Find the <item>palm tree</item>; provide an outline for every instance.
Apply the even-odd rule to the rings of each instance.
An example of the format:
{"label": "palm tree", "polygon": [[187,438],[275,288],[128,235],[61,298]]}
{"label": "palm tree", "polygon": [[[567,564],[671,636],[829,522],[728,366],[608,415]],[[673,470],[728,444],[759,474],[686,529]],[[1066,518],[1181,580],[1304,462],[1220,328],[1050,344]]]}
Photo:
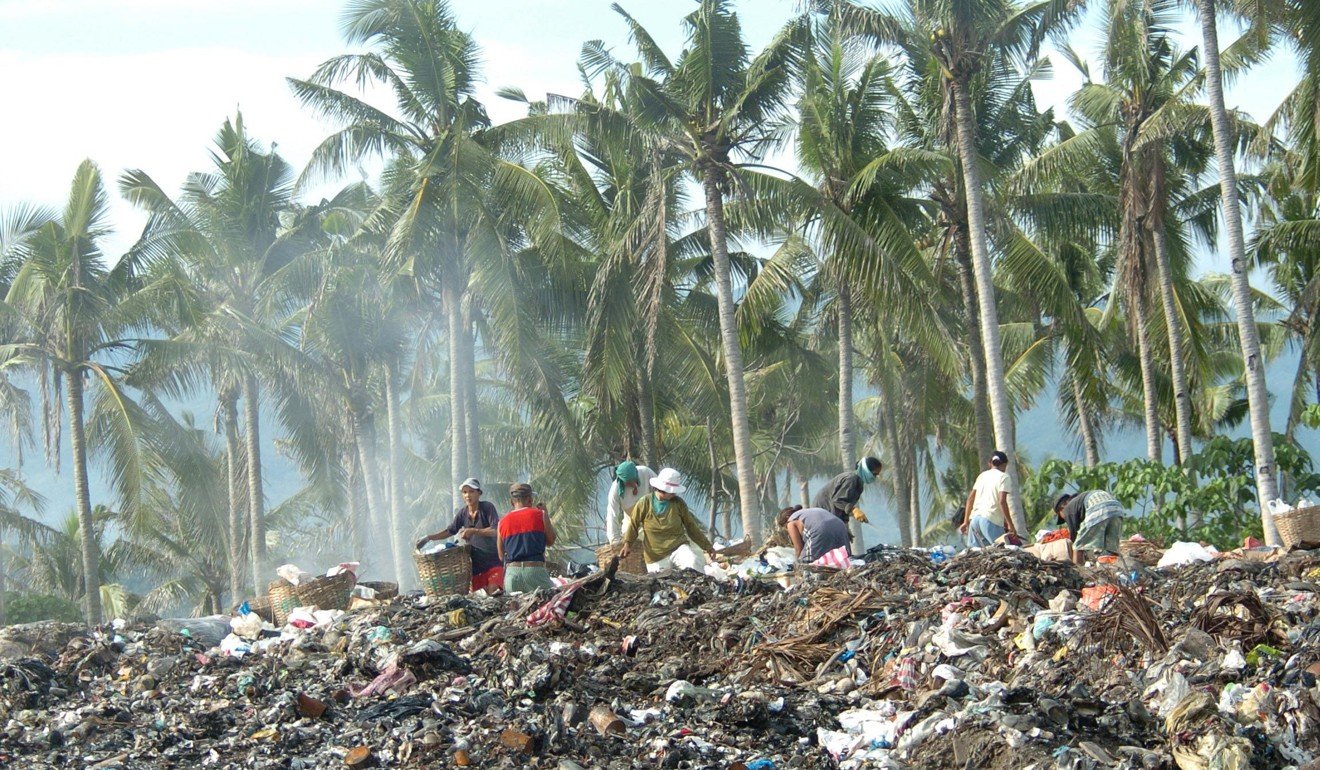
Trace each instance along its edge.
{"label": "palm tree", "polygon": [[[230,553],[235,595],[239,592],[237,564],[244,558],[243,541],[249,543],[251,584],[258,591],[270,577],[266,551],[265,497],[261,453],[262,362],[254,353],[269,330],[278,326],[285,311],[273,277],[307,247],[306,228],[282,226],[280,218],[294,215],[292,169],[276,152],[264,150],[247,132],[241,114],[225,121],[214,139],[213,171],[190,174],[179,199],[174,201],[145,171],[128,170],[119,181],[123,195],[150,215],[148,226],[132,251],[153,264],[153,273],[176,287],[170,301],[153,316],[153,323],[171,336],[168,341],[152,341],[142,346],[147,358],[136,366],[134,381],[160,388],[177,395],[198,387],[198,373],[208,377],[218,402],[233,480],[239,468],[245,469],[245,500],[234,494],[228,501],[229,520],[237,526],[244,507],[248,513],[247,527],[231,528]],[[240,420],[243,459],[239,461]]]}
{"label": "palm tree", "polygon": [[850,27],[881,45],[896,45],[907,51],[924,51],[938,64],[941,80],[952,105],[955,134],[947,140],[959,158],[967,210],[968,232],[982,341],[985,348],[987,374],[986,385],[996,443],[1010,457],[1009,472],[1013,480],[1009,497],[1015,521],[1025,529],[1015,463],[1016,443],[1002,348],[989,247],[982,160],[978,153],[974,91],[981,77],[999,72],[984,69],[1000,55],[1028,69],[1046,35],[1058,33],[1075,17],[1079,4],[1071,0],[1039,0],[1027,3],[1010,0],[992,0],[971,3],[958,0],[904,0],[892,14],[851,5],[847,14]]}
{"label": "palm tree", "polygon": [[656,44],[653,37],[617,4],[612,8],[624,18],[644,63],[628,71],[628,87],[634,89],[654,130],[668,136],[670,149],[686,157],[690,171],[703,190],[719,313],[721,349],[728,388],[741,513],[745,535],[756,542],[762,538],[742,349],[739,341],[724,204],[725,196],[740,179],[735,157],[742,152],[754,158],[759,144],[767,139],[765,122],[783,108],[789,77],[788,66],[804,26],[799,19],[792,22],[753,60],[743,39],[740,22],[727,0],[702,0],[697,10],[683,19],[687,45],[675,63]]}
{"label": "palm tree", "polygon": [[[484,108],[472,97],[477,79],[478,51],[470,36],[458,29],[447,4],[439,0],[364,0],[348,6],[344,25],[347,43],[371,46],[372,52],[340,55],[322,63],[308,80],[288,79],[301,102],[345,127],[326,139],[314,152],[305,176],[323,172],[341,173],[366,155],[406,158],[411,165],[411,199],[394,222],[386,254],[395,268],[436,290],[444,305],[449,332],[452,503],[457,506],[457,481],[467,476],[479,446],[474,391],[475,387],[469,325],[463,319],[473,261],[473,234],[488,222],[483,206],[496,164],[475,135],[489,124]],[[393,95],[399,119],[336,87],[343,83],[373,83],[384,85]]]}
{"label": "palm tree", "polygon": [[1253,312],[1234,153],[1235,134],[1230,123],[1223,95],[1223,79],[1215,11],[1215,0],[1196,0],[1201,23],[1206,76],[1206,84],[1220,183],[1224,225],[1231,268],[1233,308],[1236,317],[1245,370],[1255,459],[1255,478],[1265,537],[1269,544],[1280,542],[1273,520],[1266,508],[1267,503],[1277,498],[1279,493],[1272,433],[1269,418],[1269,395],[1265,381],[1264,362],[1258,331]]}
{"label": "palm tree", "polygon": [[[64,211],[7,243],[4,272],[13,276],[1,310],[8,343],[0,347],[4,366],[30,370],[38,374],[47,432],[47,452],[55,457],[59,450],[60,395],[63,390],[73,460],[74,492],[80,542],[81,574],[85,576],[84,611],[89,626],[101,623],[100,547],[95,531],[88,474],[88,456],[93,444],[109,452],[111,476],[124,508],[135,508],[140,500],[142,477],[141,417],[118,381],[120,358],[133,341],[122,336],[139,324],[141,306],[134,293],[142,291],[134,259],[126,258],[109,267],[97,242],[108,234],[109,204],[98,167],[86,160],[77,169]],[[89,440],[85,379],[93,381],[93,413],[104,422]]]}

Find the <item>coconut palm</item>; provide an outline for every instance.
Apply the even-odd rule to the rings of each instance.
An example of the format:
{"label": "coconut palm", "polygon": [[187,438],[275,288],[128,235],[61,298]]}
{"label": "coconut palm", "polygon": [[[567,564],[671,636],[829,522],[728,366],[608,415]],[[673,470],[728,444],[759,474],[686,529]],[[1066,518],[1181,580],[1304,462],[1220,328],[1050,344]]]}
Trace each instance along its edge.
{"label": "coconut palm", "polygon": [[[1197,0],[1202,32],[1206,88],[1220,180],[1224,226],[1231,269],[1234,313],[1236,317],[1246,376],[1255,460],[1254,474],[1266,541],[1272,545],[1279,542],[1273,520],[1266,509],[1267,502],[1278,498],[1278,483],[1269,413],[1269,394],[1265,383],[1264,361],[1257,327],[1253,313],[1241,209],[1234,153],[1236,135],[1230,122],[1223,95],[1223,78],[1217,29],[1215,0]],[[1313,3],[1298,3],[1310,7],[1308,21],[1320,22]],[[1319,42],[1320,34],[1313,32],[1312,40]]]}
{"label": "coconut palm", "polygon": [[757,542],[762,538],[742,350],[738,337],[727,224],[725,220],[725,196],[738,184],[740,172],[736,160],[742,155],[753,158],[766,137],[766,121],[783,109],[789,80],[788,65],[805,25],[799,19],[792,22],[753,60],[744,41],[738,17],[726,0],[702,0],[697,9],[683,19],[686,46],[676,61],[670,59],[656,43],[652,35],[616,4],[612,8],[624,18],[643,63],[627,70],[627,88],[634,89],[652,129],[668,137],[668,148],[683,155],[703,191],[718,303],[723,364],[728,384],[732,432],[744,533]]}
{"label": "coconut palm", "polygon": [[[989,0],[969,3],[956,0],[906,0],[891,11],[879,12],[852,5],[846,15],[852,28],[878,43],[896,45],[904,51],[924,51],[938,66],[945,93],[951,101],[956,133],[948,139],[950,148],[957,151],[966,198],[968,229],[982,340],[986,352],[987,392],[997,445],[1013,460],[1017,448],[1006,380],[987,231],[983,160],[979,155],[974,104],[977,81],[987,73],[986,66],[995,63],[1000,53],[1026,70],[1047,35],[1059,33],[1075,17],[1079,4],[1070,0],[1046,0],[1024,3],[1013,0]],[[1016,480],[1010,486],[1010,506],[1018,526],[1026,528]],[[1010,461],[1009,474],[1016,478],[1015,464]]]}
{"label": "coconut palm", "polygon": [[[261,455],[261,409],[265,387],[258,341],[285,322],[289,309],[273,278],[309,246],[308,220],[295,218],[292,169],[274,150],[266,150],[248,135],[241,113],[221,126],[214,139],[213,170],[190,174],[178,199],[174,200],[143,170],[128,170],[119,181],[124,196],[151,216],[132,252],[153,265],[153,276],[176,289],[152,316],[152,323],[170,337],[143,345],[146,358],[135,367],[134,382],[159,388],[176,396],[195,391],[205,380],[218,399],[218,417],[225,437],[232,480],[244,469],[242,496],[235,494],[228,501],[232,594],[240,594],[237,565],[243,560],[245,540],[250,553],[249,570],[253,587],[263,586],[270,574],[266,556],[265,491]],[[310,465],[325,465],[308,441],[294,441],[292,445]],[[282,418],[286,430],[296,436],[299,427]],[[244,507],[248,515],[247,527],[239,526]],[[289,411],[281,404],[281,418]]]}
{"label": "coconut palm", "polygon": [[[5,369],[31,370],[39,378],[49,457],[58,456],[60,440],[61,394],[67,411],[81,557],[80,567],[89,588],[83,594],[86,621],[94,626],[102,621],[99,568],[100,548],[94,529],[88,470],[88,454],[94,449],[107,452],[107,466],[124,510],[139,506],[142,480],[142,415],[120,384],[123,351],[134,345],[129,335],[140,322],[144,289],[137,275],[138,263],[128,257],[108,266],[98,242],[108,234],[108,200],[98,167],[85,160],[76,171],[64,210],[8,242],[4,273],[13,276],[0,312],[8,342],[0,348]],[[91,380],[92,414],[87,414],[87,380]],[[99,429],[89,433],[88,425],[99,421]]]}

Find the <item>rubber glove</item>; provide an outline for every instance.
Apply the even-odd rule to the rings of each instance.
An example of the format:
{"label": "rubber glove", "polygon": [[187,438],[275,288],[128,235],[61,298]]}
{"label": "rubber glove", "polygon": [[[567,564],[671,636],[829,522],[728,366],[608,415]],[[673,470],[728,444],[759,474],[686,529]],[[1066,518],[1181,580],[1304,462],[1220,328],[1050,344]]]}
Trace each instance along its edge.
{"label": "rubber glove", "polygon": [[858,507],[854,507],[851,512],[852,517],[857,521],[863,523],[868,523],[869,520],[864,512]]}

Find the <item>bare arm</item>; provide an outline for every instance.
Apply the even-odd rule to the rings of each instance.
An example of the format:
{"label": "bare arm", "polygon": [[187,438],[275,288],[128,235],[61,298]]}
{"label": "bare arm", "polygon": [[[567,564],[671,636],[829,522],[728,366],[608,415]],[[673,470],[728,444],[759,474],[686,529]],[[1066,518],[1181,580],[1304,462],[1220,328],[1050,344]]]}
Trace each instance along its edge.
{"label": "bare arm", "polygon": [[542,513],[544,525],[546,542],[547,547],[554,545],[557,535],[549,515],[543,508]]}
{"label": "bare arm", "polygon": [[501,563],[503,563],[504,559],[503,538],[496,535],[496,545],[497,555]]}
{"label": "bare arm", "polygon": [[960,527],[960,531],[965,534],[969,528],[971,513],[976,493],[974,488],[969,494],[964,507],[964,514],[963,521]]}
{"label": "bare arm", "polygon": [[787,531],[795,552],[795,558],[800,558],[804,548],[803,535],[803,524],[799,521],[789,521],[786,526]]}
{"label": "bare arm", "polygon": [[1008,495],[1006,490],[999,493],[999,505],[1005,524],[1006,532],[1016,535],[1015,525],[1008,504]]}

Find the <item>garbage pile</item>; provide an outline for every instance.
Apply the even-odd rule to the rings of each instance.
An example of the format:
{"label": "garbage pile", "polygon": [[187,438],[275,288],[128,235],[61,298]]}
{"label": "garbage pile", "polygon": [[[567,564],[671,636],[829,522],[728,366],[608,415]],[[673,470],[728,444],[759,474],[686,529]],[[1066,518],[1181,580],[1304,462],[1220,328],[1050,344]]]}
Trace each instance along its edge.
{"label": "garbage pile", "polygon": [[[0,766],[116,768],[600,767],[735,768],[1289,768],[1320,760],[1320,552],[1275,553],[1271,560],[1226,557],[1157,570],[1129,557],[1094,567],[1042,561],[1020,549],[995,548],[961,553],[880,547],[850,570],[798,569],[790,582],[764,576],[717,578],[689,571],[643,576],[597,573],[569,584],[555,602],[550,595],[394,597],[276,627],[242,617],[119,623],[90,632],[47,624],[0,631]],[[242,627],[249,650],[221,648]]]}

